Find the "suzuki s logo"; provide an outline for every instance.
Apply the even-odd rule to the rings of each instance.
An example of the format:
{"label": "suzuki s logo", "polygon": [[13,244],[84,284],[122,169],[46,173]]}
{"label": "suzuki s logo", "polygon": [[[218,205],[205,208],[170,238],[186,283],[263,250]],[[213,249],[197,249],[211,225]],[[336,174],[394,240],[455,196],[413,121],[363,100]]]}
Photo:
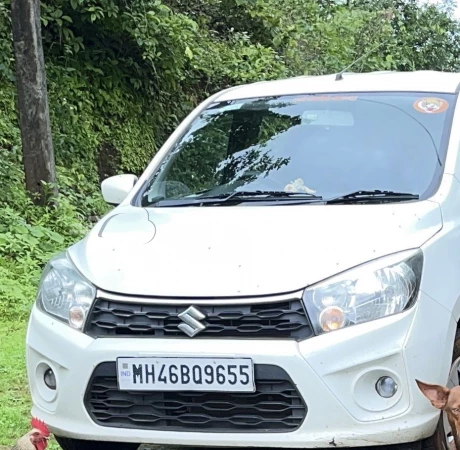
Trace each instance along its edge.
{"label": "suzuki s logo", "polygon": [[178,316],[184,323],[179,324],[178,328],[190,337],[193,337],[205,329],[206,325],[201,322],[202,320],[206,318],[206,315],[201,312],[196,306],[191,306],[184,311],[178,314]]}

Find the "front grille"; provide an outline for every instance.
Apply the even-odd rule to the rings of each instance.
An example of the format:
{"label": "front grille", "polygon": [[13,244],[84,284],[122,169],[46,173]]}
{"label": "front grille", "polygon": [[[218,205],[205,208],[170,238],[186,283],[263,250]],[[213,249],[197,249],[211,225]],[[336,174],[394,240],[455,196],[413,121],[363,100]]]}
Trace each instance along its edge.
{"label": "front grille", "polygon": [[[269,338],[294,339],[299,340],[311,337],[313,332],[301,301],[297,299],[266,303],[245,304],[199,305],[199,308],[207,317],[201,322],[206,325],[205,329],[193,338]],[[98,298],[92,310],[86,328],[86,333],[93,337],[142,336],[146,336],[154,338],[187,337],[178,327],[183,322],[177,315],[187,309],[189,305],[157,304],[112,301],[102,298]]]}
{"label": "front grille", "polygon": [[287,373],[279,367],[270,365],[255,365],[255,373],[256,393],[160,392],[118,391],[115,362],[107,362],[99,365],[95,370],[89,383],[85,397],[85,406],[92,420],[98,425],[105,427],[124,428],[144,430],[220,432],[259,432],[263,431],[276,432],[290,432],[299,428],[306,416],[307,408]]}

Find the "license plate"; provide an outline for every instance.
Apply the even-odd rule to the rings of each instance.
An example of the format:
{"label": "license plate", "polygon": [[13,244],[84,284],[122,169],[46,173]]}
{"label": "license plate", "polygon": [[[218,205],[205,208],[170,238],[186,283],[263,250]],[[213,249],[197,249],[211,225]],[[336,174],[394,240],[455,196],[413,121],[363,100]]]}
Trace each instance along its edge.
{"label": "license plate", "polygon": [[254,373],[252,359],[224,358],[158,358],[154,357],[136,358],[123,357],[117,359],[117,374],[119,390],[158,391],[168,391],[255,392]]}

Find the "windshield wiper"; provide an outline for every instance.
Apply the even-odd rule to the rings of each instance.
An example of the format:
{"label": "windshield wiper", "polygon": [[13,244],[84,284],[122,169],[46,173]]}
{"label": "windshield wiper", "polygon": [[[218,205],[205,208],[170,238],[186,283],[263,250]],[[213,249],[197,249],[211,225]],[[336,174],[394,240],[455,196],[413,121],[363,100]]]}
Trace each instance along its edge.
{"label": "windshield wiper", "polygon": [[235,191],[230,194],[219,194],[207,196],[200,197],[199,199],[215,199],[223,201],[229,201],[232,199],[241,199],[245,201],[258,200],[268,200],[281,198],[286,199],[305,199],[322,200],[322,196],[317,196],[313,194],[298,192],[276,191],[259,191]]}
{"label": "windshield wiper", "polygon": [[356,203],[367,202],[365,203],[373,202],[384,201],[382,202],[416,200],[420,198],[418,194],[391,191],[371,190],[360,190],[362,191],[357,191],[344,195],[326,200],[325,201],[326,204],[343,203]]}
{"label": "windshield wiper", "polygon": [[214,195],[199,197],[192,197],[177,199],[168,199],[156,198],[147,206],[171,207],[225,205],[234,205],[246,202],[271,202],[295,204],[304,203],[309,203],[313,201],[321,201],[322,197],[307,193],[300,193],[281,191],[236,191],[231,193],[223,193]]}

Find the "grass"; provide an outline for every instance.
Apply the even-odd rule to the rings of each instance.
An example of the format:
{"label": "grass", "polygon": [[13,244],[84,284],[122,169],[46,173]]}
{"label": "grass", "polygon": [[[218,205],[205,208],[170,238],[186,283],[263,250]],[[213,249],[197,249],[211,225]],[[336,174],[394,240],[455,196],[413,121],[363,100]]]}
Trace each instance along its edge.
{"label": "grass", "polygon": [[23,321],[17,322],[8,322],[0,321],[0,420],[0,428],[2,432],[0,435],[0,445],[11,445],[21,436],[29,430],[30,412],[30,399],[28,389],[25,365],[25,339],[27,323]]}
{"label": "grass", "polygon": [[[14,444],[17,439],[30,430],[30,416],[31,402],[28,388],[25,361],[25,341],[27,326],[27,321],[7,322],[0,320],[0,431],[0,450],[7,450]],[[53,450],[60,449],[55,441],[51,440],[48,449]]]}

